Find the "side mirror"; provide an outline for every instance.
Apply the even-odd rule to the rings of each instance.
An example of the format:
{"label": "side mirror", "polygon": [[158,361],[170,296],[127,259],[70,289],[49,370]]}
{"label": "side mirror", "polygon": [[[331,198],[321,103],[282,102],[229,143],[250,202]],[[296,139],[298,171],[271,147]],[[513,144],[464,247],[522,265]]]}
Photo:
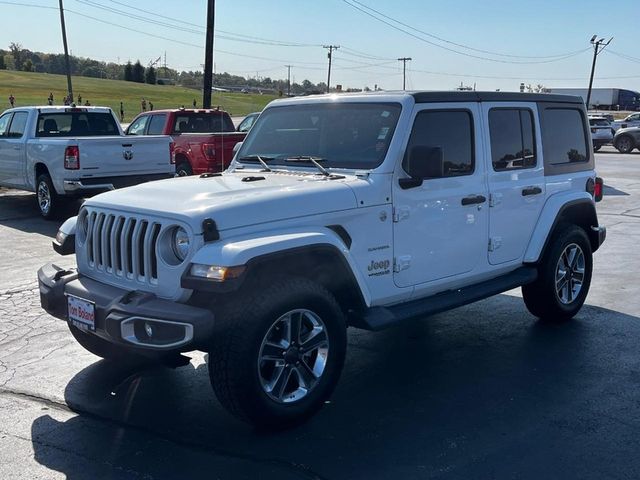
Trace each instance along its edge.
{"label": "side mirror", "polygon": [[442,178],[444,175],[444,161],[442,148],[422,145],[417,145],[410,148],[405,163],[405,169],[411,178],[403,178],[399,180],[400,187],[404,189],[417,187],[422,185],[424,179],[431,178]]}
{"label": "side mirror", "polygon": [[238,142],[234,145],[233,150],[233,151],[234,156],[241,147],[243,143],[244,142]]}

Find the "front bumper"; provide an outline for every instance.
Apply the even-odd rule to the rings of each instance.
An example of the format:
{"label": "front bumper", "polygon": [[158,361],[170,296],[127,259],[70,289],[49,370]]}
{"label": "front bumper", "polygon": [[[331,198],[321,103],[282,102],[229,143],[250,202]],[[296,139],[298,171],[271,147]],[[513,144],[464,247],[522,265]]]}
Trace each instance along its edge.
{"label": "front bumper", "polygon": [[[161,299],[152,294],[139,291],[129,291],[101,283],[81,275],[75,270],[65,270],[53,264],[47,264],[38,270],[38,281],[42,308],[55,317],[66,321],[68,317],[67,306],[67,295],[78,297],[95,304],[95,331],[87,331],[111,343],[120,345],[142,353],[161,352],[183,352],[202,348],[208,344],[213,333],[214,321],[214,314],[206,309]],[[150,336],[145,332],[148,324],[155,335]]]}

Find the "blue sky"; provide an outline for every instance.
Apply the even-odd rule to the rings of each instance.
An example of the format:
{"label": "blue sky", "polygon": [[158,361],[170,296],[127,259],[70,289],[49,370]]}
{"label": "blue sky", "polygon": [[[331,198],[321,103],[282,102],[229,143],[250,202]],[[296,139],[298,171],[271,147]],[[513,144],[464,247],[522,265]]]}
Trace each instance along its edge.
{"label": "blue sky", "polygon": [[[216,7],[216,70],[244,75],[286,78],[286,64],[292,65],[292,75],[298,83],[307,78],[315,82],[326,80],[327,57],[322,45],[331,44],[342,46],[335,54],[332,84],[357,87],[378,85],[387,89],[402,88],[402,69],[397,57],[413,57],[407,68],[407,87],[415,89],[451,89],[462,83],[485,90],[516,90],[521,82],[556,87],[587,87],[592,56],[588,41],[593,34],[615,38],[609,49],[599,56],[595,86],[640,89],[640,60],[622,58],[619,54],[640,58],[637,21],[640,16],[640,2],[633,0],[606,2],[599,0],[481,0],[458,0],[454,2],[426,0],[325,0],[321,1],[295,0],[218,0]],[[181,2],[166,0],[64,0],[69,43],[73,54],[111,61],[141,60],[144,65],[167,52],[167,64],[176,69],[196,70],[203,64],[206,0],[185,0]],[[11,5],[0,0],[0,45],[6,48],[14,40],[33,51],[62,52],[62,46],[56,0],[6,0],[23,5]],[[98,7],[121,10],[142,18],[131,18]],[[370,16],[376,16],[414,35],[408,35]],[[554,62],[555,58],[534,58],[581,52]],[[265,44],[265,40],[276,40],[281,45]],[[366,7],[373,8],[387,17],[382,17]],[[143,20],[175,25],[158,25]],[[142,10],[168,17],[155,16]],[[29,7],[25,4],[51,8]]]}

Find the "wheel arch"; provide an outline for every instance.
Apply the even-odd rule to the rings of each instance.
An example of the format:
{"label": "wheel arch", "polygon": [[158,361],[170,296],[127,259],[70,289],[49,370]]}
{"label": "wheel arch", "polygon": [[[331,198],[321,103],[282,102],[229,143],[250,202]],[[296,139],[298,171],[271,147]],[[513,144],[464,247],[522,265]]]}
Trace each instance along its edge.
{"label": "wheel arch", "polygon": [[285,276],[305,277],[319,283],[334,295],[345,312],[351,309],[361,308],[370,304],[370,294],[345,241],[330,228],[324,227],[314,231],[281,231],[276,234],[265,234],[261,238],[250,237],[231,239],[214,242],[201,248],[192,259],[192,263],[215,264],[223,266],[231,266],[246,265],[246,271],[238,288],[242,289],[247,284],[253,285],[268,282],[274,278]]}
{"label": "wheel arch", "polygon": [[594,202],[591,196],[586,192],[577,198],[568,199],[562,198],[547,202],[537,224],[524,256],[524,263],[537,263],[542,257],[549,246],[550,241],[556,231],[565,225],[570,224],[576,225],[583,229],[588,236],[593,253],[600,247],[598,232],[590,228],[599,226]]}

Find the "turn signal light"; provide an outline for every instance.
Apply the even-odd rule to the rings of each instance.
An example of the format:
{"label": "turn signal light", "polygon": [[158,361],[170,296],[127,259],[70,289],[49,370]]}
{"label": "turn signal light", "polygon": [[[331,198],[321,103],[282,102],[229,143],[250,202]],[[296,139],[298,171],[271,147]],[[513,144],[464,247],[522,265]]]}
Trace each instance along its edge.
{"label": "turn signal light", "polygon": [[64,168],[71,170],[78,170],[80,167],[79,150],[79,146],[67,146],[65,150],[64,159]]}

